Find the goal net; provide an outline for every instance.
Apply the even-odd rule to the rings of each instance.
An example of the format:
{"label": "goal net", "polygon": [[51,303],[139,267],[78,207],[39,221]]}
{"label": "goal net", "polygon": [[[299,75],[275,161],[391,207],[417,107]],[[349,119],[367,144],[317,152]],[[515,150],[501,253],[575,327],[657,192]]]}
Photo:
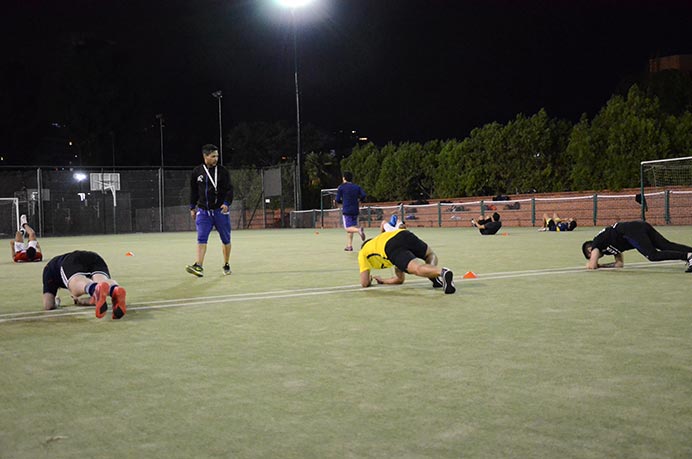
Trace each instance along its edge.
{"label": "goal net", "polygon": [[0,236],[4,239],[13,239],[18,228],[20,215],[19,210],[19,198],[0,198]]}
{"label": "goal net", "polygon": [[[646,212],[652,209],[660,208],[669,209],[671,199],[688,201],[692,196],[692,156],[648,161],[641,161],[640,166],[640,194],[636,199],[640,203],[642,219],[646,219]],[[665,219],[667,223],[670,221],[666,211]]]}
{"label": "goal net", "polygon": [[[336,201],[337,188],[333,188],[329,189],[320,189],[320,212],[319,221],[315,222],[322,228],[329,227],[338,227],[340,215],[340,209]],[[334,223],[335,220],[338,223]]]}

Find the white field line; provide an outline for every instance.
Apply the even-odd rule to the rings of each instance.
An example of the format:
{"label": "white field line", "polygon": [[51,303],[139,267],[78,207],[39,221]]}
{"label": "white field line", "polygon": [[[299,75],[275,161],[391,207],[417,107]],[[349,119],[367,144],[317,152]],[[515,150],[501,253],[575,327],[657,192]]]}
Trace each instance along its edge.
{"label": "white field line", "polygon": [[[141,311],[194,306],[202,306],[211,304],[222,303],[315,296],[339,293],[346,291],[355,291],[368,292],[357,285],[321,287],[274,291],[268,292],[242,293],[229,295],[160,300],[137,303],[137,306],[128,306],[128,311]],[[456,274],[455,283],[508,279],[538,276],[555,275],[588,272],[583,266],[573,267],[480,274],[476,278],[464,279],[461,273]],[[89,316],[94,314],[93,309],[89,307],[71,306],[67,308],[50,311],[35,311],[0,314],[0,324],[4,323],[37,320],[71,316]],[[628,264],[625,270],[636,269],[648,269],[663,265],[670,265],[676,261],[654,263],[646,262]],[[423,279],[408,280],[413,284],[430,282]]]}

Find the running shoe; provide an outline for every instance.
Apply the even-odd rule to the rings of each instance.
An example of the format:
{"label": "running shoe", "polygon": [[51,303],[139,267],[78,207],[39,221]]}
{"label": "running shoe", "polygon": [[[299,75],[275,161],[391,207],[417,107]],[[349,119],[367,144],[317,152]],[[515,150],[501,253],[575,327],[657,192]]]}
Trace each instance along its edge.
{"label": "running shoe", "polygon": [[363,226],[362,228],[361,226],[359,229],[359,235],[362,241],[365,241],[366,237]]}
{"label": "running shoe", "polygon": [[91,304],[95,304],[95,316],[100,319],[104,317],[108,309],[107,301],[106,302],[110,287],[108,283],[104,281],[97,284],[97,285],[91,298]]}
{"label": "running shoe", "polygon": [[348,246],[344,248],[344,251],[352,252],[353,251],[353,247],[352,246]]}
{"label": "running shoe", "polygon": [[118,286],[113,289],[112,298],[112,319],[116,320],[122,318],[126,313],[126,291],[122,286]]}
{"label": "running shoe", "polygon": [[204,273],[203,267],[196,263],[194,263],[194,264],[186,266],[186,271],[189,273],[194,275],[198,277],[203,277]]}
{"label": "running shoe", "polygon": [[692,273],[692,255],[689,255],[687,261],[687,267],[685,271],[687,273]]}
{"label": "running shoe", "polygon": [[223,267],[223,274],[226,275],[230,275],[232,272],[229,264],[227,262]]}
{"label": "running shoe", "polygon": [[455,293],[456,289],[453,280],[453,272],[447,268],[443,268],[440,276],[442,280],[443,285],[445,294],[451,294]]}
{"label": "running shoe", "polygon": [[431,280],[433,287],[434,288],[443,288],[444,286],[441,277],[437,277],[432,279]]}

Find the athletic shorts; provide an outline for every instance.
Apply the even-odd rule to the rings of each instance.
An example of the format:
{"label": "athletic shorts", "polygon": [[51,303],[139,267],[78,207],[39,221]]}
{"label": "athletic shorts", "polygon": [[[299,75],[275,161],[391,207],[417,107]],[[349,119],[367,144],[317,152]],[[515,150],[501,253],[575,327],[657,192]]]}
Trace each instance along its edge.
{"label": "athletic shorts", "polygon": [[210,210],[197,209],[196,219],[197,239],[198,244],[207,244],[211,230],[215,227],[220,236],[221,242],[225,245],[230,244],[231,240],[231,232],[230,213],[224,213],[219,209],[208,211]]}
{"label": "athletic shorts", "polygon": [[358,215],[343,215],[342,218],[344,228],[355,227],[359,226],[358,225]]}
{"label": "athletic shorts", "polygon": [[69,282],[71,278],[77,275],[82,275],[91,279],[96,274],[101,274],[110,279],[108,266],[101,256],[94,252],[88,251],[76,251],[66,255],[63,259],[60,269],[60,274],[64,285],[69,287]]}
{"label": "athletic shorts", "polygon": [[388,259],[400,270],[407,273],[407,268],[410,261],[417,258],[425,260],[426,254],[428,249],[428,245],[414,234],[409,231],[401,231],[385,243],[385,253]]}
{"label": "athletic shorts", "polygon": [[[42,253],[37,249],[38,245],[36,240],[32,240],[26,244],[22,242],[15,242],[15,254],[13,258],[14,262],[35,262],[42,261]],[[29,259],[27,256],[26,251],[28,248],[32,248],[36,249],[36,253],[34,259]]]}

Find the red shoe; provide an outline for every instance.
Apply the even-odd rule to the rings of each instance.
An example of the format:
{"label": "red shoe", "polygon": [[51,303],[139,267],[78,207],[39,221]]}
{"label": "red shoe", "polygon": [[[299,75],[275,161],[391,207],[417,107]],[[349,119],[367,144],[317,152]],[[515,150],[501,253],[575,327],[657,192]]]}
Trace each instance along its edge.
{"label": "red shoe", "polygon": [[106,301],[109,291],[110,287],[107,282],[99,282],[96,287],[94,293],[91,298],[91,304],[95,304],[95,314],[98,319],[103,318],[108,309],[108,306]]}
{"label": "red shoe", "polygon": [[126,290],[122,287],[118,286],[114,288],[112,295],[113,310],[112,313],[112,319],[116,320],[122,318],[126,313]]}

